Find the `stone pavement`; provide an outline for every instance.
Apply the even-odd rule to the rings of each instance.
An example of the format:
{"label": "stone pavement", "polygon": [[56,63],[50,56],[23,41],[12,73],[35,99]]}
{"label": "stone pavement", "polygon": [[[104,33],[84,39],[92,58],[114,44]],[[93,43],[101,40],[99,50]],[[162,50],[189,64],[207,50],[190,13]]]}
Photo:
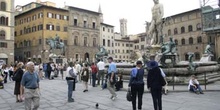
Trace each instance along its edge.
{"label": "stone pavement", "polygon": [[[77,83],[77,87],[74,93],[75,102],[71,103],[67,103],[67,86],[66,81],[58,78],[54,80],[43,80],[40,82],[41,90],[41,97],[40,106],[39,110],[96,110],[95,105],[97,103],[99,103],[99,110],[131,110],[132,107],[130,102],[126,101],[126,92],[124,91],[117,92],[118,98],[114,101],[110,100],[109,97],[110,96],[108,90],[103,90],[99,87],[92,88],[90,85],[89,92],[83,94],[83,87],[82,83]],[[197,95],[192,93],[186,92],[173,92],[163,97],[163,110],[220,110],[220,92],[207,92],[203,95]],[[10,82],[7,84],[5,84],[5,89],[0,90],[0,110],[24,110],[24,106],[23,103],[15,103],[15,97],[13,94],[14,82]],[[153,110],[153,107],[151,95],[145,92],[143,100],[143,110]]]}

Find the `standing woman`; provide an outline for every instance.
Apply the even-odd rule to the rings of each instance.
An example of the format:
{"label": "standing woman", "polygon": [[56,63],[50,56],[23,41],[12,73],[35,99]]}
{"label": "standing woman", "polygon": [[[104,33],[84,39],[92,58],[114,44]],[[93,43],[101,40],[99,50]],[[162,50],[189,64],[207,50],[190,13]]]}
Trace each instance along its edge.
{"label": "standing woman", "polygon": [[89,69],[87,64],[84,64],[84,65],[81,77],[82,77],[81,80],[83,80],[85,86],[85,90],[82,92],[88,92],[88,87],[89,73]]}
{"label": "standing woman", "polygon": [[136,67],[132,69],[131,74],[130,80],[129,83],[129,90],[131,86],[132,102],[133,110],[136,110],[137,109],[136,106],[136,99],[138,95],[138,109],[139,110],[143,109],[142,108],[142,99],[144,91],[144,83],[143,79],[144,75],[144,69],[142,67],[142,63],[141,61],[137,61],[136,63]]}
{"label": "standing woman", "polygon": [[153,100],[154,110],[162,110],[162,86],[164,86],[166,82],[165,81],[162,75],[161,76],[161,71],[159,67],[158,68],[158,64],[157,62],[152,60],[152,61],[149,62],[147,66],[150,68],[148,72],[147,82],[147,86],[151,93]]}
{"label": "standing woman", "polygon": [[15,82],[14,95],[16,95],[16,102],[22,102],[22,99],[20,95],[20,88],[22,77],[24,73],[23,69],[22,71],[23,63],[22,64],[21,62],[17,64],[17,68],[14,75],[13,79]]}
{"label": "standing woman", "polygon": [[9,69],[6,64],[5,66],[4,64],[3,68],[4,78],[4,83],[7,83],[7,81]]}

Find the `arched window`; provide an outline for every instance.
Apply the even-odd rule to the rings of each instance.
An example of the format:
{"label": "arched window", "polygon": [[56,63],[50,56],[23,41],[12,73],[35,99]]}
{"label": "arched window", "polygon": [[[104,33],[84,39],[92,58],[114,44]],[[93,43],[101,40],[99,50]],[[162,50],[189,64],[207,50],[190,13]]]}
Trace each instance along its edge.
{"label": "arched window", "polygon": [[1,6],[0,9],[2,11],[6,11],[6,3],[5,2],[1,2],[0,5]]}
{"label": "arched window", "polygon": [[189,39],[189,44],[193,44],[193,38],[191,36]]}
{"label": "arched window", "polygon": [[197,29],[197,30],[201,30],[202,26],[201,28],[201,23],[199,23],[196,25]]}
{"label": "arched window", "polygon": [[181,27],[181,33],[185,33],[185,27]]}
{"label": "arched window", "polygon": [[87,37],[84,37],[84,46],[87,46]]}
{"label": "arched window", "polygon": [[177,28],[176,27],[174,30],[174,35],[179,33],[178,32]]}
{"label": "arched window", "polygon": [[179,40],[175,39],[175,44],[178,45],[178,41]]}
{"label": "arched window", "polygon": [[[97,45],[96,42],[96,38],[93,38],[93,46],[95,47]],[[109,53],[110,53],[110,52],[109,51]]]}
{"label": "arched window", "polygon": [[182,45],[185,45],[185,40],[184,37],[181,41]]}
{"label": "arched window", "polygon": [[0,33],[0,38],[1,40],[5,40],[6,38],[6,34],[4,30],[1,30]]}
{"label": "arched window", "polygon": [[78,36],[75,36],[74,39],[74,45],[78,45]]}
{"label": "arched window", "polygon": [[172,35],[171,34],[171,30],[169,28],[168,32],[168,36]]}
{"label": "arched window", "polygon": [[202,43],[202,38],[203,37],[199,36],[197,38],[197,43]]}
{"label": "arched window", "polygon": [[3,16],[1,16],[0,19],[0,25],[6,25],[6,18]]}
{"label": "arched window", "polygon": [[188,27],[188,32],[192,32],[193,31],[193,27],[194,26],[190,25]]}
{"label": "arched window", "polygon": [[200,53],[198,52],[195,53],[195,58],[196,60],[200,60]]}

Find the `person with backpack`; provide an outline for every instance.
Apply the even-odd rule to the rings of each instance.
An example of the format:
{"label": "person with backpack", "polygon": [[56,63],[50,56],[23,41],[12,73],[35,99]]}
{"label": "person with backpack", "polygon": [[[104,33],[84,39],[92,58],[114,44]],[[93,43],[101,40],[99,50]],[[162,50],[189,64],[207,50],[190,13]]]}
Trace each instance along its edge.
{"label": "person with backpack", "polygon": [[139,110],[143,109],[142,108],[142,101],[144,90],[144,83],[143,79],[144,75],[144,68],[142,68],[142,61],[137,61],[136,63],[136,67],[132,69],[130,77],[129,86],[128,84],[129,88],[129,91],[131,91],[132,97],[132,104],[133,110],[136,110],[137,109],[136,106],[136,99],[138,95],[138,109]]}
{"label": "person with backpack", "polygon": [[96,63],[92,63],[91,69],[92,73],[92,86],[95,87],[96,87],[96,81],[98,69],[96,65],[94,64]]}
{"label": "person with backpack", "polygon": [[84,64],[83,66],[83,70],[81,76],[81,80],[83,80],[85,86],[85,90],[82,92],[88,92],[88,87],[89,73],[89,69],[87,64]]}
{"label": "person with backpack", "polygon": [[75,67],[74,69],[74,65],[72,61],[71,63],[70,61],[69,66],[67,69],[67,73],[66,78],[68,86],[68,102],[74,102],[74,99],[72,97],[72,93],[74,89],[74,81],[77,75],[76,72],[77,74]]}
{"label": "person with backpack", "polygon": [[48,78],[47,67],[47,63],[43,63],[43,69],[45,78]]}

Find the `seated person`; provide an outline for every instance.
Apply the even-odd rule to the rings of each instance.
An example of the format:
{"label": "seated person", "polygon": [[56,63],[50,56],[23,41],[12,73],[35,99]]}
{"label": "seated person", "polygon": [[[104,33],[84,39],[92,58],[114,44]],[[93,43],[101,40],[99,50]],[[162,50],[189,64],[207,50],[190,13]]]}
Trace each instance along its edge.
{"label": "seated person", "polygon": [[203,92],[199,84],[198,80],[197,80],[195,75],[192,75],[190,81],[189,82],[189,86],[188,87],[189,91],[196,93],[204,94],[203,93]]}
{"label": "seated person", "polygon": [[115,87],[116,85],[116,91],[119,91],[122,87],[123,89],[123,78],[122,74],[118,74],[118,76],[117,81]]}

